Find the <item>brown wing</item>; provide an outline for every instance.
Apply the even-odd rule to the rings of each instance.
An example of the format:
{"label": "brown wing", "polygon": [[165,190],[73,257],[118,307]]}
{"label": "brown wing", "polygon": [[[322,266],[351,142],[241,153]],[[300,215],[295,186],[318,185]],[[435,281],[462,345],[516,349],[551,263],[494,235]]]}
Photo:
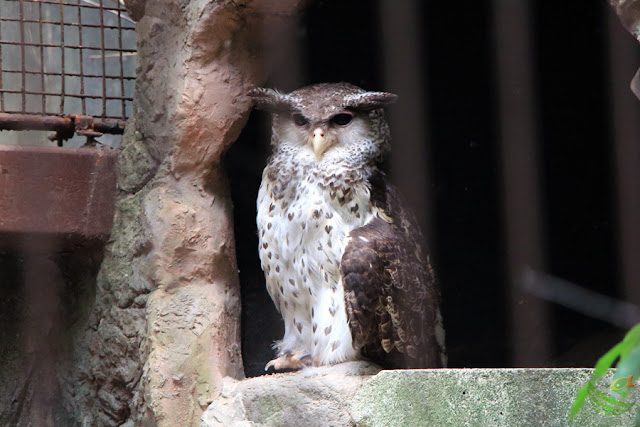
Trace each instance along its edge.
{"label": "brown wing", "polygon": [[[373,204],[385,213],[366,225],[352,231],[341,261],[341,271],[345,293],[347,316],[355,347],[362,347],[363,355],[387,368],[431,368],[443,366],[444,342],[438,342],[435,329],[442,328],[438,307],[439,298],[434,273],[427,254],[422,248],[422,236],[413,216],[403,208],[395,188],[385,183],[383,173],[377,173],[370,181]],[[439,340],[445,340],[441,330]]]}

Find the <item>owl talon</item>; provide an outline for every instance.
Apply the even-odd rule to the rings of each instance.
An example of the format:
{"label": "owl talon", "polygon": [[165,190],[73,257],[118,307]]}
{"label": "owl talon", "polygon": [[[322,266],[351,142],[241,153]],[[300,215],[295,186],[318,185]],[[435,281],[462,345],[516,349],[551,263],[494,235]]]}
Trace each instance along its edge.
{"label": "owl talon", "polygon": [[265,371],[265,372],[269,370],[269,368],[273,367],[275,371],[279,369],[276,366],[277,362],[278,364],[278,359],[273,359],[266,364],[264,369]]}
{"label": "owl talon", "polygon": [[305,353],[298,358],[299,362],[305,366],[312,366],[313,364],[312,358],[310,353]]}
{"label": "owl talon", "polygon": [[270,361],[266,364],[264,370],[267,371],[271,368],[272,368],[276,371],[278,371],[284,369],[288,367],[288,360],[291,356],[286,354],[282,356],[281,356]]}
{"label": "owl talon", "polygon": [[314,362],[310,353],[295,352],[289,351],[285,351],[282,355],[268,362],[265,367],[265,371],[268,371],[272,366],[276,372],[277,371],[285,369],[289,369],[298,370],[304,367],[314,366]]}

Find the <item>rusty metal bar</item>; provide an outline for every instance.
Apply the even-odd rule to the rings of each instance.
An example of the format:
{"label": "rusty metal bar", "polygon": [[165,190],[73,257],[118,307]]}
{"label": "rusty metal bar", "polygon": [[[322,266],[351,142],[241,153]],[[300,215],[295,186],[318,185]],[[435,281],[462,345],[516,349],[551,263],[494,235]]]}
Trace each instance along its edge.
{"label": "rusty metal bar", "polygon": [[73,119],[69,117],[47,116],[39,116],[23,114],[4,113],[0,113],[0,130],[37,130],[60,131],[69,130],[73,132]]}
{"label": "rusty metal bar", "polygon": [[126,122],[121,120],[99,119],[93,119],[93,129],[98,132],[102,133],[117,134],[123,134],[126,126]]}
{"label": "rusty metal bar", "polygon": [[53,116],[5,113],[0,113],[0,130],[29,130],[52,131],[72,136],[74,132],[80,132],[88,130],[100,133],[119,134],[123,134],[125,128],[126,122],[122,120],[104,119],[97,119],[89,116],[73,115],[61,117],[57,116]]}

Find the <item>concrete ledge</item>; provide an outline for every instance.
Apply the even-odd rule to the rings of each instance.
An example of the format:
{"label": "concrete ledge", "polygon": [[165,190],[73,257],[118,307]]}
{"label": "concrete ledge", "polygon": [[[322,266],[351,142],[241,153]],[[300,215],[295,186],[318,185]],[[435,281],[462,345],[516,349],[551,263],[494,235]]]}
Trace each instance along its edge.
{"label": "concrete ledge", "polygon": [[[352,362],[327,368],[317,368],[297,373],[280,374],[237,381],[228,380],[219,398],[211,404],[203,416],[203,426],[225,425],[238,426],[287,426],[291,425],[320,426],[540,426],[632,426],[637,409],[635,404],[628,412],[614,416],[599,411],[588,401],[574,422],[569,424],[568,415],[576,393],[590,378],[592,369],[458,369],[382,371],[376,374],[376,366],[362,362]],[[606,393],[612,379],[611,375],[597,383],[597,388]],[[640,399],[639,393],[632,389],[626,402],[633,403]]]}
{"label": "concrete ledge", "polygon": [[[354,422],[363,426],[413,425],[448,426],[564,426],[569,424],[568,415],[578,389],[589,380],[592,369],[445,369],[441,370],[384,371],[369,380],[359,391],[350,405]],[[592,426],[633,425],[634,410],[619,416],[606,415],[596,410],[587,401],[583,410],[575,420],[575,426]]]}

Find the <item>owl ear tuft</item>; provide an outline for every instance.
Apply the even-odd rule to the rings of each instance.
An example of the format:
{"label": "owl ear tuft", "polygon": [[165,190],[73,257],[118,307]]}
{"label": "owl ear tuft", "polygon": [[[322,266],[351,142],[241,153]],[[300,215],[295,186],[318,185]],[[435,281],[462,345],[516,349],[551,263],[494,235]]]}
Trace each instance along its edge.
{"label": "owl ear tuft", "polygon": [[394,94],[386,92],[365,92],[351,95],[346,100],[344,107],[347,108],[352,108],[360,110],[371,110],[381,108],[383,108],[389,104],[396,102],[398,98],[398,96]]}
{"label": "owl ear tuft", "polygon": [[268,88],[254,88],[246,94],[253,99],[255,109],[271,112],[278,112],[291,111],[292,107],[290,99],[286,95],[281,93],[276,90]]}

